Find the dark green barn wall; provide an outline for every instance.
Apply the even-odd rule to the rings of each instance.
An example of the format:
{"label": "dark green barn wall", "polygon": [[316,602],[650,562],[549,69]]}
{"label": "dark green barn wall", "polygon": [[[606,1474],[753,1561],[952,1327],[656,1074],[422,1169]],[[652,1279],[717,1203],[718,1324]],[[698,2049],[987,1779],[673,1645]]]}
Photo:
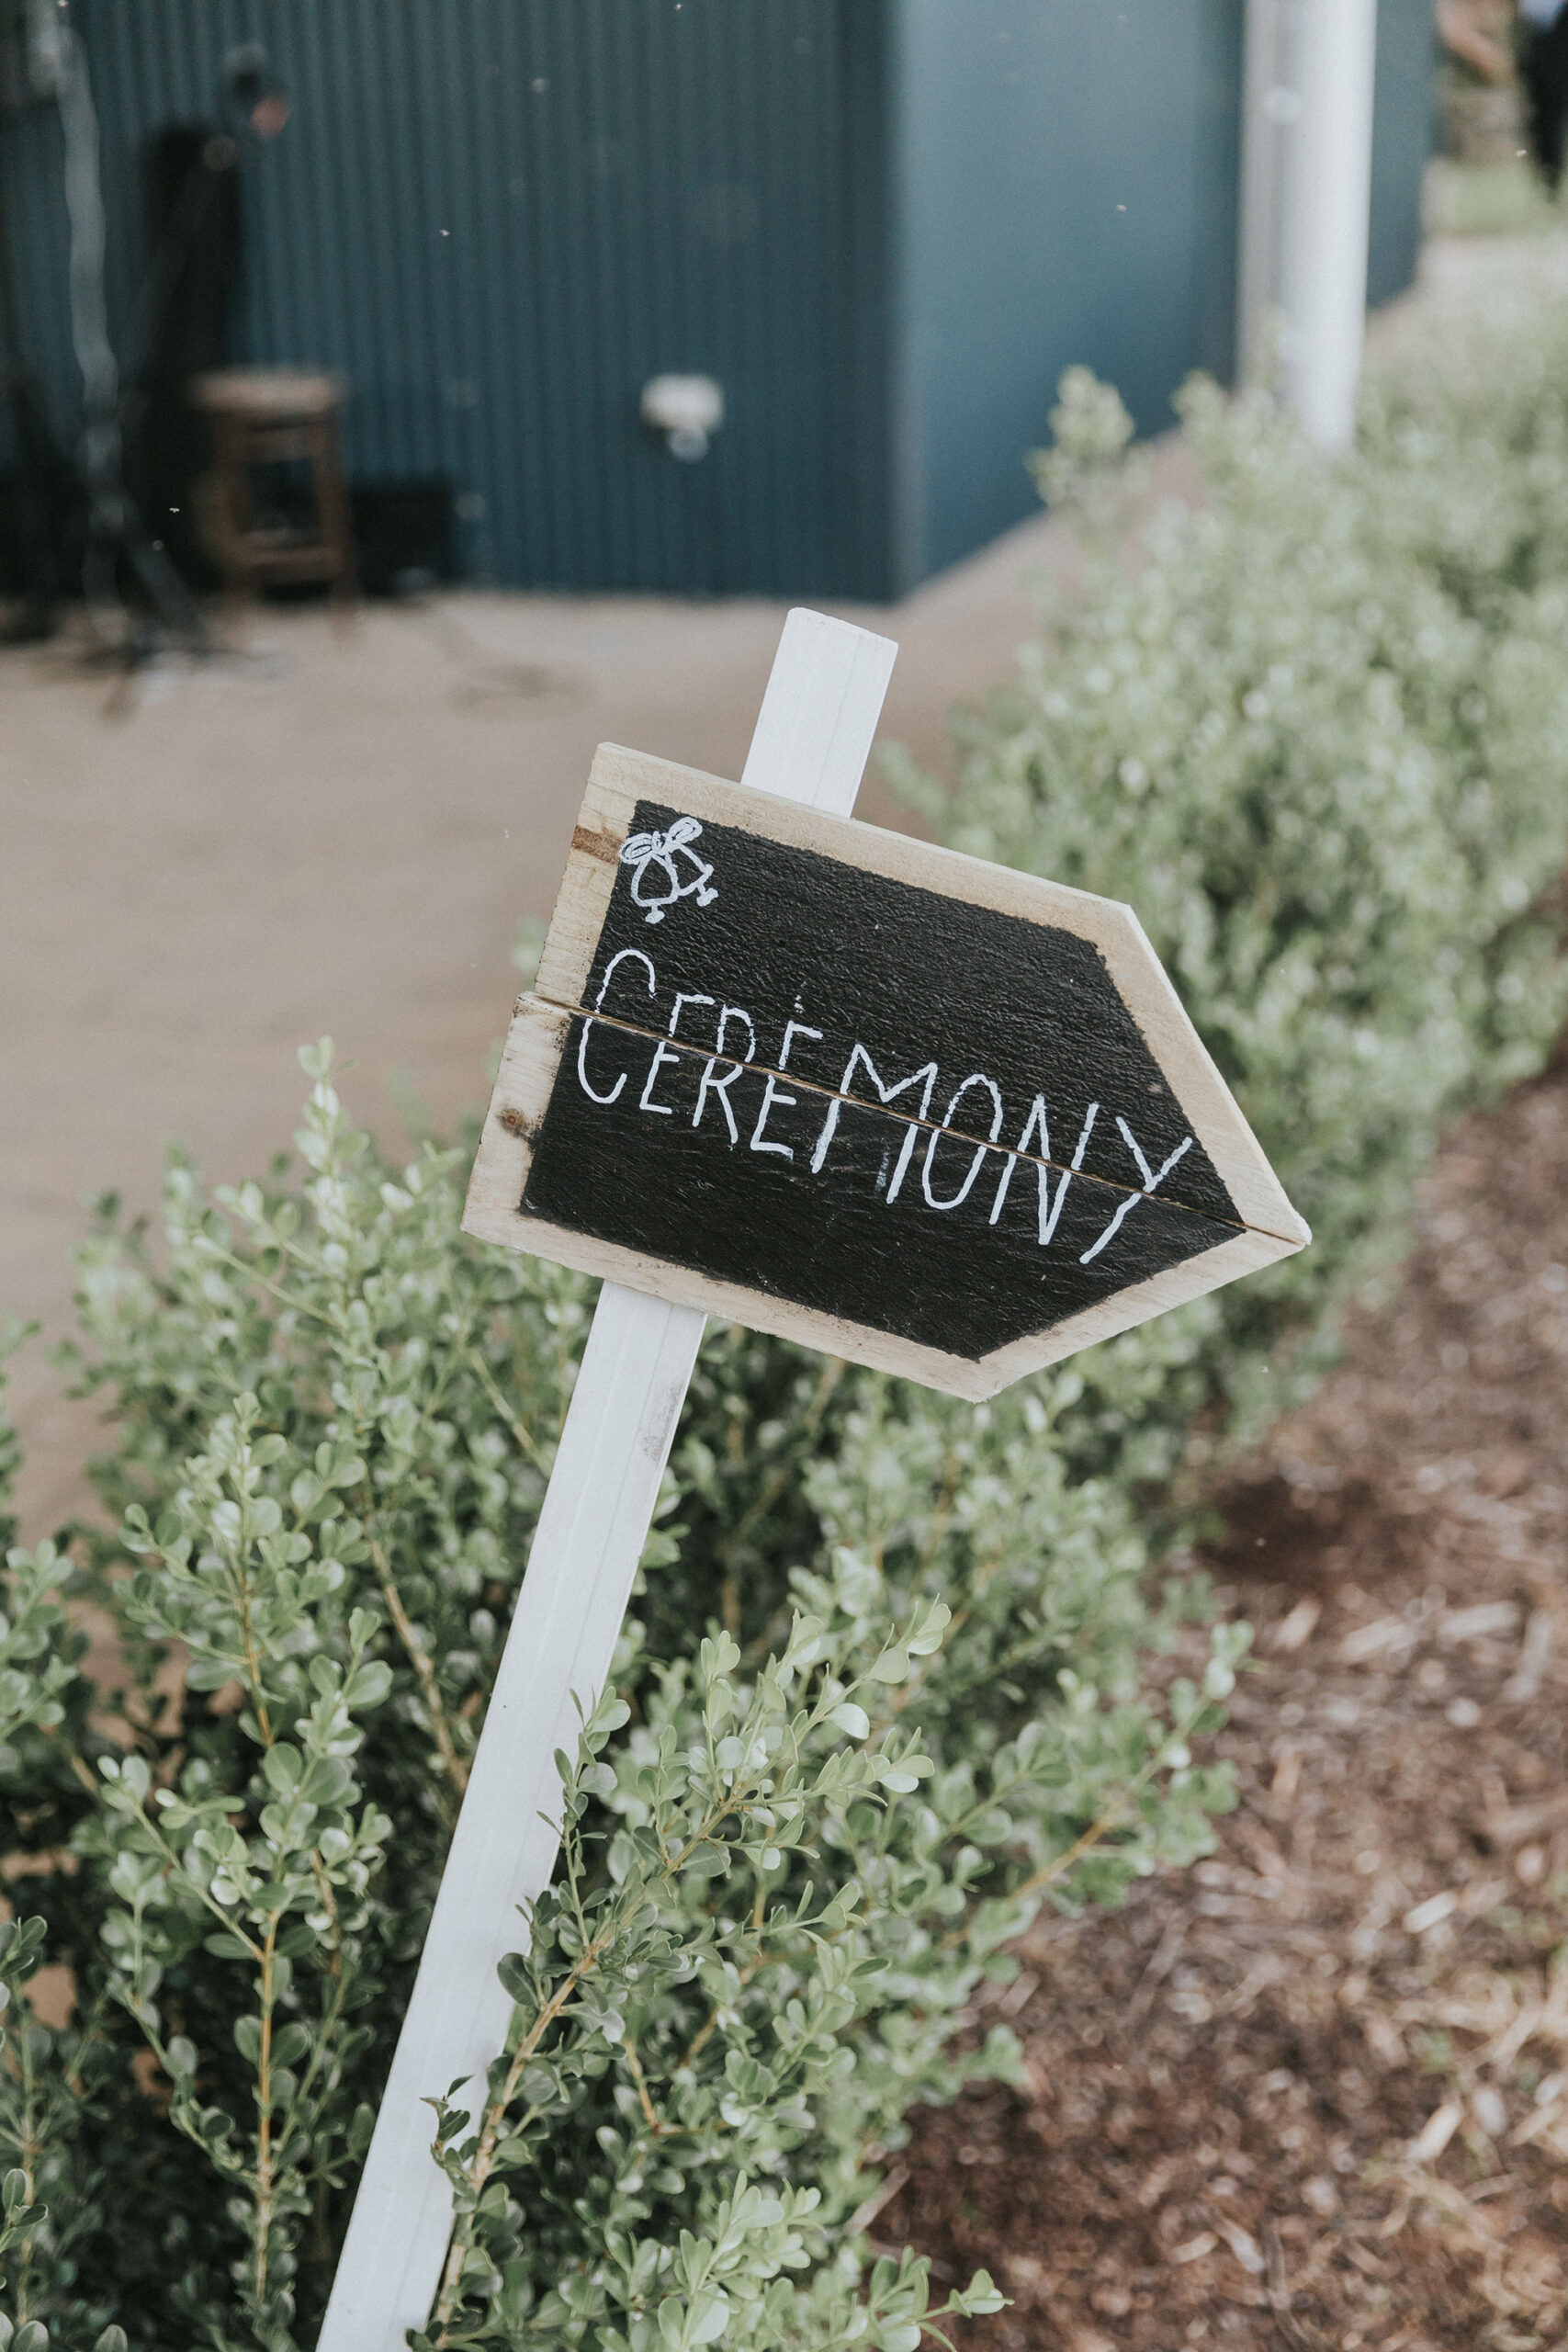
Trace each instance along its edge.
{"label": "dark green barn wall", "polygon": [[1409,287],[1416,271],[1421,237],[1421,195],[1425,164],[1433,151],[1437,60],[1431,0],[1379,0],[1374,108],[1375,112],[1371,200],[1368,300],[1375,308]]}
{"label": "dark green barn wall", "polygon": [[[514,585],[878,596],[888,587],[883,0],[73,0],[99,107],[109,222],[111,329],[121,342],[142,262],[141,168],[149,137],[167,122],[211,117],[223,54],[240,41],[263,40],[292,96],[288,129],[245,167],[243,289],[236,357],[331,367],[349,379],[346,452],[357,476],[447,475],[461,498],[463,558],[472,574]],[[45,111],[0,130],[1,166],[26,254],[24,301],[63,428],[70,430],[80,393],[67,334],[58,123]],[[729,416],[703,463],[683,466],[638,423],[637,393],[648,376],[669,370],[714,374],[725,387]]]}
{"label": "dark green barn wall", "polygon": [[904,586],[970,552],[1035,507],[1022,456],[1043,441],[1060,371],[1080,362],[1118,386],[1144,433],[1172,423],[1169,396],[1194,366],[1229,376],[1233,341],[1242,0],[893,0],[899,343],[895,398],[899,480],[897,571]]}
{"label": "dark green barn wall", "polygon": [[[141,261],[140,169],[149,135],[169,121],[210,116],[223,53],[241,40],[265,40],[294,98],[289,126],[245,171],[246,257],[236,357],[338,368],[351,382],[347,452],[358,476],[447,475],[464,503],[462,557],[472,575],[514,585],[887,599],[980,546],[1034,507],[1023,454],[1042,442],[1062,368],[1083,361],[1118,385],[1145,433],[1170,423],[1169,395],[1192,367],[1231,370],[1243,0],[73,0],[99,99],[111,242],[110,323],[121,338]],[[0,178],[30,333],[64,435],[73,432],[80,384],[69,341],[58,122],[46,109],[0,127]],[[1381,0],[1371,293],[1386,300],[1413,269],[1429,105],[1429,0]],[[640,384],[663,369],[711,372],[725,385],[729,418],[703,463],[682,467],[637,422]]]}

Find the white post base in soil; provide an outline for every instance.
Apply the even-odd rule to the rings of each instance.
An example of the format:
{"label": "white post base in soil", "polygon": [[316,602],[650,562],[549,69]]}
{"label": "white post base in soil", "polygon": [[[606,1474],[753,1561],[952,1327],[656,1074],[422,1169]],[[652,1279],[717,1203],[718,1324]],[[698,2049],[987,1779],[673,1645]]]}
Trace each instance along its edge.
{"label": "white post base in soil", "polygon": [[[496,1976],[500,1959],[526,1941],[522,1910],[548,1885],[558,1849],[560,1787],[555,1754],[576,1755],[580,1722],[603,1692],[704,1328],[703,1315],[607,1283],[601,1294],[355,2202],[317,2352],[400,2352],[408,2330],[426,2324],[443,2268],[454,2218],[449,2187],[430,2154],[434,2119],[425,2101],[464,2078],[472,2112],[483,2095],[484,2069],[503,2045],[512,2007]],[[810,611],[794,610],[786,622],[741,782],[839,816],[851,813],[897,650],[892,641]]]}

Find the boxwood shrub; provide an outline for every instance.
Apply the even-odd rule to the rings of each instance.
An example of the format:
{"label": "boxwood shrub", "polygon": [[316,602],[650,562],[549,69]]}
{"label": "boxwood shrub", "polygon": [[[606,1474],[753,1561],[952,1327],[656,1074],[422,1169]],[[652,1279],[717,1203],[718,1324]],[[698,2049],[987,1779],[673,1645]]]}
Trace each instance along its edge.
{"label": "boxwood shrub", "polygon": [[[607,1696],[582,1733],[560,1870],[502,1971],[517,2007],[479,2132],[465,2138],[431,2084],[433,2154],[454,2180],[459,2229],[426,2346],[915,2348],[949,2313],[998,2306],[984,2275],[933,2307],[925,2264],[868,2248],[865,2222],[910,2108],[1019,2064],[997,1997],[1016,1972],[1007,1948],[1043,1904],[1113,1903],[1134,1877],[1201,1853],[1229,1784],[1200,1751],[1242,1659],[1246,1629],[1217,1624],[1201,1684],[1149,1680],[1148,1657],[1207,1597],[1165,1561],[1204,1465],[1265,1422],[1325,1361],[1341,1303],[1387,1264],[1442,1120],[1541,1064],[1568,999],[1552,893],[1568,842],[1568,332],[1559,318],[1482,352],[1416,353],[1370,388],[1359,447],[1327,463],[1272,412],[1192,384],[1181,404],[1204,495],[1160,513],[1124,553],[1140,466],[1113,393],[1068,376],[1041,486],[1082,527],[1086,572],[990,707],[961,719],[955,787],[899,770],[908,796],[955,845],[1132,901],[1318,1240],[1312,1251],[972,1408],[728,1327],[709,1333]],[[587,1327],[589,1285],[459,1236],[466,1151],[430,1141],[393,1161],[348,1120],[319,1046],[295,1154],[261,1181],[215,1193],[175,1155],[155,1238],[106,1204],[82,1253],[77,1380],[106,1409],[100,1520],[9,1554],[0,1644],[0,1778],[14,1917],[0,1931],[0,2349],[285,2352],[310,2345]]]}

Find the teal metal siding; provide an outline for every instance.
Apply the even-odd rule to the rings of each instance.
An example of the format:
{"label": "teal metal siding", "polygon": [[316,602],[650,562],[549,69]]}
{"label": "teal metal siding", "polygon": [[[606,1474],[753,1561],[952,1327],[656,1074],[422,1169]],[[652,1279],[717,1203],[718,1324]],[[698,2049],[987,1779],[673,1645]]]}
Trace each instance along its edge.
{"label": "teal metal siding", "polygon": [[1437,56],[1431,0],[1380,0],[1374,101],[1375,112],[1369,250],[1368,301],[1376,308],[1409,287],[1416,273],[1421,236],[1421,203],[1424,169],[1434,145]]}
{"label": "teal metal siding", "polygon": [[1043,441],[1061,370],[1080,362],[1117,386],[1144,432],[1170,424],[1169,395],[1195,366],[1229,377],[1232,356],[1243,0],[898,0],[895,118],[899,139],[896,245],[900,266],[899,445],[903,458],[899,572],[905,585],[943,567],[1034,509],[1022,455]]}
{"label": "teal metal siding", "polygon": [[[111,319],[123,330],[140,264],[141,164],[149,135],[170,121],[210,117],[224,53],[243,40],[265,42],[294,101],[285,134],[248,164],[242,357],[336,367],[351,379],[348,458],[358,476],[448,475],[460,496],[466,569],[504,584],[886,598],[965,554],[1033,508],[1022,456],[1042,441],[1061,368],[1083,361],[1118,385],[1144,432],[1170,422],[1169,396],[1192,367],[1231,373],[1243,0],[71,0],[95,72],[111,227]],[[1383,300],[1413,269],[1427,103],[1428,0],[1382,0],[1371,292]],[[33,339],[67,432],[78,385],[69,343],[58,123],[43,110],[0,128],[0,171]],[[705,461],[683,467],[637,421],[640,385],[665,369],[716,375],[729,413]]]}
{"label": "teal metal siding", "polygon": [[[240,40],[265,40],[294,103],[287,131],[246,166],[243,356],[340,368],[355,390],[346,438],[352,469],[373,476],[448,473],[461,495],[469,570],[498,581],[582,587],[879,594],[887,585],[882,380],[881,0],[73,0],[95,75],[113,236],[111,318],[123,322],[140,262],[140,164],[149,134],[170,120],[210,116],[223,54]],[[706,461],[683,467],[637,422],[637,392],[648,376],[670,369],[714,374],[724,384],[729,416]],[[49,364],[62,410],[73,397],[72,370],[60,339],[64,251],[51,170],[30,233],[29,312],[49,322]]]}

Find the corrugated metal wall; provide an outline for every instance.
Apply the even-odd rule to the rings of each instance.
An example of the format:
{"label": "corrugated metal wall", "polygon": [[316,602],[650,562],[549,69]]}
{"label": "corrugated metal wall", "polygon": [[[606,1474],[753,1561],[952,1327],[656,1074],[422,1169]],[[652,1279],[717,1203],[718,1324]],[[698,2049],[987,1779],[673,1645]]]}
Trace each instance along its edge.
{"label": "corrugated metal wall", "polygon": [[[211,118],[224,54],[242,40],[265,41],[294,102],[288,130],[246,166],[244,304],[238,356],[336,367],[352,381],[348,458],[359,477],[449,476],[462,501],[465,570],[502,583],[886,597],[969,550],[1031,507],[1021,455],[1042,438],[1060,368],[1084,359],[1119,384],[1145,430],[1168,421],[1167,396],[1191,366],[1229,372],[1242,0],[71,0],[95,74],[112,228],[110,317],[123,328],[142,258],[141,169],[150,136],[170,122]],[[0,127],[0,175],[33,339],[65,426],[78,381],[68,342],[58,122],[44,109]],[[1423,132],[1427,0],[1382,0],[1372,267],[1374,299],[1394,292],[1413,264]],[[705,460],[682,467],[637,422],[639,387],[665,369],[716,375],[730,412]]]}
{"label": "corrugated metal wall", "polygon": [[[243,40],[265,41],[294,102],[287,131],[246,167],[243,356],[341,368],[353,381],[349,462],[360,476],[449,475],[462,496],[468,567],[482,578],[575,586],[880,594],[886,584],[880,142],[880,0],[73,0],[94,72],[112,227],[111,318],[123,322],[141,255],[140,170],[149,135],[168,122],[210,117],[224,53]],[[6,130],[7,187],[28,261],[27,311],[62,409],[73,397],[73,372],[62,332],[64,250],[54,124],[35,117]],[[670,369],[712,373],[725,385],[730,417],[704,463],[683,467],[638,424],[637,395],[648,375]]]}
{"label": "corrugated metal wall", "polygon": [[[1234,356],[1245,0],[896,0],[897,253],[903,293],[895,397],[900,582],[908,585],[959,558],[1034,509],[1022,453],[1047,439],[1047,417],[1063,368],[1082,363],[1116,386],[1144,434],[1172,424],[1171,395],[1196,368],[1230,380]],[[1429,148],[1433,31],[1429,0],[1380,0],[1368,299],[1381,303],[1410,284],[1418,247],[1422,168]]]}
{"label": "corrugated metal wall", "polygon": [[1194,368],[1232,371],[1243,0],[899,0],[898,103],[901,311],[902,575],[908,583],[945,566],[1036,508],[1023,453],[1044,443],[1060,373],[1083,363],[1117,387],[1145,433],[1171,425],[1170,395]]}
{"label": "corrugated metal wall", "polygon": [[1368,300],[1374,307],[1389,300],[1410,286],[1416,272],[1421,237],[1423,170],[1435,144],[1437,74],[1436,31],[1430,0],[1379,0],[1370,232]]}

